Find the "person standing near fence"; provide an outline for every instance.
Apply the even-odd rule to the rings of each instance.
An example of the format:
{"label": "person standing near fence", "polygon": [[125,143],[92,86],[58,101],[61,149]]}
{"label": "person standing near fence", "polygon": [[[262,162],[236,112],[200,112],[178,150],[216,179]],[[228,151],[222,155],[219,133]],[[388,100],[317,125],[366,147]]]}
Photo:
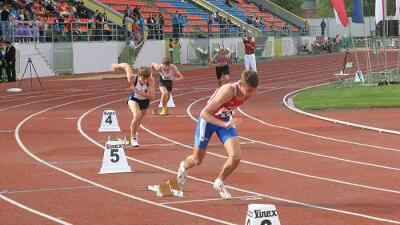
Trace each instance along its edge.
{"label": "person standing near fence", "polygon": [[256,66],[256,60],[255,56],[256,44],[254,40],[253,42],[253,36],[250,34],[248,34],[247,37],[243,37],[243,43],[245,47],[245,54],[244,58],[245,70],[251,70],[256,72],[257,71]]}
{"label": "person standing near fence", "polygon": [[8,80],[8,82],[15,82],[16,80],[16,50],[14,46],[8,41],[5,42],[6,47],[6,51],[4,59],[6,59],[3,61],[6,61],[6,69]]}
{"label": "person standing near fence", "polygon": [[326,22],[323,20],[325,19],[323,19],[320,25],[321,27],[321,36],[325,36]]}
{"label": "person standing near fence", "polygon": [[174,43],[173,44],[173,63],[176,64],[181,64],[181,45],[179,41],[179,39],[175,39]]}
{"label": "person standing near fence", "polygon": [[168,43],[169,55],[170,62],[173,64],[174,63],[173,59],[174,61],[174,43],[172,38],[170,38]]}

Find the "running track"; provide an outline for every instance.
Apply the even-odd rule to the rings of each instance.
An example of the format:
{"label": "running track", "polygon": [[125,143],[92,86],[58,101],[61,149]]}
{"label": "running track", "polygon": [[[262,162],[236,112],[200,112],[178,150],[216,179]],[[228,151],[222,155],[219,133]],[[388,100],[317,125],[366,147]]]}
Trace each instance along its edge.
{"label": "running track", "polygon": [[[248,203],[276,204],[282,225],[367,225],[400,224],[400,146],[398,136],[353,128],[318,120],[295,113],[284,107],[281,99],[288,93],[308,86],[332,81],[341,66],[343,55],[323,55],[262,63],[257,65],[263,81],[259,93],[240,109],[237,115],[243,119],[238,129],[242,144],[242,163],[226,182],[235,199],[223,201],[211,185],[226,158],[224,150],[214,137],[203,165],[190,171],[190,177],[184,189],[185,198],[159,198],[153,193],[145,190],[148,184],[157,184],[174,176],[180,161],[191,152],[196,118],[208,98],[216,87],[214,69],[202,69],[183,72],[185,79],[175,85],[174,100],[177,105],[171,116],[163,117],[152,115],[150,110],[140,130],[140,149],[125,147],[129,163],[136,172],[122,174],[98,175],[103,155],[103,146],[109,134],[97,132],[103,110],[114,109],[117,113],[119,124],[123,132],[118,134],[122,137],[129,133],[130,114],[126,105],[127,88],[126,81],[121,79],[94,81],[63,81],[58,77],[44,80],[46,90],[13,94],[4,94],[10,84],[1,84],[0,109],[1,122],[0,131],[1,153],[0,162],[0,224],[130,224],[244,224]],[[321,112],[329,116],[347,119],[373,126],[375,120],[386,113],[382,109],[379,115],[374,117],[370,115],[364,120],[358,116],[351,116],[352,112]],[[234,65],[231,69],[233,79],[238,79],[242,65]],[[397,63],[396,53],[389,53],[389,67],[395,68]],[[365,57],[359,55],[361,67],[365,69]],[[24,81],[24,90],[30,90],[29,81]],[[400,123],[391,117],[393,128]],[[373,60],[373,68],[383,67]],[[159,102],[154,102],[151,107],[155,109]],[[389,123],[385,123],[386,128],[391,128]]]}

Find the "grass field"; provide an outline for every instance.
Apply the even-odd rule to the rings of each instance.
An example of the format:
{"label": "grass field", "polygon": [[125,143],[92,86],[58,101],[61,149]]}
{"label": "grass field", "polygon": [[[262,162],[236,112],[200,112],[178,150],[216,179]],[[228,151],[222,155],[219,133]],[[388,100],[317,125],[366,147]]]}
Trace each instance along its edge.
{"label": "grass field", "polygon": [[359,108],[382,107],[400,107],[400,85],[369,86],[361,86],[357,84],[353,84],[352,86],[344,87],[339,87],[335,84],[328,84],[303,91],[295,95],[293,98],[294,103],[296,107],[302,110],[332,109],[335,108]]}

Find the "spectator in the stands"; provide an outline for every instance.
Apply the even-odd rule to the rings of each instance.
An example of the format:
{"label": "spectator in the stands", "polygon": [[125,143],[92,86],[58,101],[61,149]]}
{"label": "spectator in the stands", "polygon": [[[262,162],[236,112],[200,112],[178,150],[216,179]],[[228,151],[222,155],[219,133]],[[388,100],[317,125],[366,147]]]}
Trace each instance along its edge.
{"label": "spectator in the stands", "polygon": [[212,17],[209,17],[207,24],[208,36],[208,38],[213,37],[212,33],[213,21]]}
{"label": "spectator in the stands", "polygon": [[152,40],[154,37],[154,26],[153,26],[154,24],[152,15],[150,15],[147,20],[147,23],[146,24],[148,28],[148,35],[147,39],[150,40]]}
{"label": "spectator in the stands", "polygon": [[165,21],[163,15],[161,13],[158,15],[159,21],[158,19],[159,27],[159,35],[161,40],[165,39],[164,38],[164,31],[163,33]]}
{"label": "spectator in the stands", "polygon": [[179,30],[180,18],[179,13],[177,10],[176,12],[172,17],[173,34],[173,38],[178,38],[179,36]]}
{"label": "spectator in the stands", "polygon": [[140,8],[139,7],[135,7],[132,11],[133,16],[140,17],[141,15]]}
{"label": "spectator in the stands", "polygon": [[1,26],[2,36],[4,40],[10,40],[11,38],[10,21],[10,14],[9,10],[8,10],[6,5],[2,5],[0,9],[1,9],[0,17],[1,21]]}

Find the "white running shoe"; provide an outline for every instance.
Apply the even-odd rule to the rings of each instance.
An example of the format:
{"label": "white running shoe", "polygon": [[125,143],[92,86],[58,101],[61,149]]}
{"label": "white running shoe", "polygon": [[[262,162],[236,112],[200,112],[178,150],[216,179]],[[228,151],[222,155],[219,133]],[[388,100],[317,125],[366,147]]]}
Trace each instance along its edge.
{"label": "white running shoe", "polygon": [[177,176],[178,183],[179,183],[182,188],[184,186],[186,181],[186,177],[188,172],[184,167],[184,161],[181,161],[178,171]]}
{"label": "white running shoe", "polygon": [[214,183],[213,186],[214,189],[218,191],[219,191],[220,196],[225,199],[228,199],[232,197],[231,195],[227,190],[223,182],[223,181],[218,178],[217,178]]}
{"label": "white running shoe", "polygon": [[139,147],[139,144],[137,138],[131,138],[130,143],[132,147]]}

